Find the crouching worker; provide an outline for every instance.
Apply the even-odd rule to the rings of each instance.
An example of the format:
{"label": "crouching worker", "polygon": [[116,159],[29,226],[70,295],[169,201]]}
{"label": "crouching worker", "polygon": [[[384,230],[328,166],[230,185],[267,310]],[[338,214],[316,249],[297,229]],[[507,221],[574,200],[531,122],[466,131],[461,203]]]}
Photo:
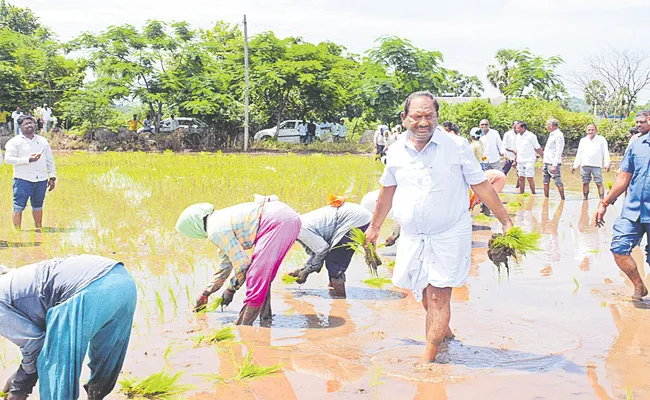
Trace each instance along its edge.
{"label": "crouching worker", "polygon": [[[301,224],[299,216],[291,207],[277,200],[276,196],[255,196],[254,202],[249,202],[214,211],[214,206],[207,203],[196,204],[184,209],[177,222],[176,228],[180,233],[192,238],[208,239],[221,250],[221,257],[213,279],[196,301],[195,311],[201,311],[208,302],[209,296],[221,288],[234,269],[234,274],[227,289],[222,294],[222,306],[231,304],[235,292],[246,282],[246,292],[245,299],[236,324],[241,325],[252,325],[259,315],[262,319],[271,319],[270,295],[271,283],[274,279],[281,263],[298,236]],[[253,248],[252,258],[245,251]]]}
{"label": "crouching worker", "polygon": [[[502,171],[496,170],[488,170],[484,172],[487,180],[493,188],[497,194],[497,195],[501,194],[506,182],[506,175]],[[476,205],[481,204],[481,212],[489,217],[491,214],[490,209],[484,204],[481,201],[471,188],[469,189],[470,197],[470,212]]]}
{"label": "crouching worker", "polygon": [[135,282],[122,263],[103,257],[88,255],[81,255],[62,259],[53,259],[15,269],[0,266],[0,334],[21,348],[23,358],[17,372],[8,380],[4,389],[10,400],[26,399],[39,379],[39,393],[41,399],[77,399],[79,395],[79,382],[82,365],[87,351],[89,356],[90,379],[84,387],[90,400],[105,398],[114,388],[123,364],[128,346],[137,299]]}
{"label": "crouching worker", "polygon": [[330,205],[299,216],[303,224],[297,241],[304,246],[309,256],[305,266],[290,273],[289,275],[298,278],[297,283],[304,283],[309,275],[314,272],[320,272],[324,262],[329,275],[329,288],[333,290],[336,297],[345,297],[345,273],[354,254],[354,250],[344,245],[350,242],[349,234],[352,228],[358,228],[365,232],[373,215],[360,205],[346,202],[344,197],[330,195]]}

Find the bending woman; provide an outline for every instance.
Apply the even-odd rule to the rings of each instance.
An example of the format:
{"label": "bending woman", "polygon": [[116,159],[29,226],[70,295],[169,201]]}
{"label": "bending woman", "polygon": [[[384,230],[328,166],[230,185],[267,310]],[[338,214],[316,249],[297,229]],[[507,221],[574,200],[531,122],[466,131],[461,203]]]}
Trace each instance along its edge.
{"label": "bending woman", "polygon": [[330,286],[334,291],[336,297],[346,297],[345,284],[345,273],[354,254],[354,250],[343,246],[351,241],[348,235],[351,229],[358,228],[365,232],[373,215],[359,204],[348,203],[341,199],[327,206],[300,216],[302,226],[297,241],[302,244],[310,257],[302,268],[292,271],[290,275],[298,278],[297,283],[304,283],[309,275],[314,272],[320,272],[324,262],[329,275]]}
{"label": "bending woman", "polygon": [[40,399],[77,399],[79,395],[79,380],[83,361],[88,351],[91,376],[85,387],[89,400],[102,399],[110,393],[116,384],[127,351],[137,299],[135,282],[122,263],[103,257],[88,255],[82,255],[63,259],[53,259],[11,270],[0,266],[0,334],[21,348],[23,358],[17,372],[9,379],[3,391],[9,393],[8,400],[25,400],[39,379]]}
{"label": "bending woman", "polygon": [[[184,210],[177,221],[176,228],[180,233],[192,238],[208,239],[221,250],[221,257],[213,279],[196,301],[195,311],[200,311],[208,302],[209,296],[221,288],[234,269],[234,274],[227,289],[222,294],[222,305],[226,306],[231,303],[235,292],[246,282],[246,293],[244,303],[237,321],[237,325],[251,325],[261,313],[261,319],[271,319],[270,294],[271,284],[281,263],[298,236],[301,224],[299,216],[291,207],[277,200],[275,196],[265,197],[255,195],[256,201],[241,204],[215,211],[213,205],[206,203],[195,204]],[[253,247],[252,258],[245,252]]]}

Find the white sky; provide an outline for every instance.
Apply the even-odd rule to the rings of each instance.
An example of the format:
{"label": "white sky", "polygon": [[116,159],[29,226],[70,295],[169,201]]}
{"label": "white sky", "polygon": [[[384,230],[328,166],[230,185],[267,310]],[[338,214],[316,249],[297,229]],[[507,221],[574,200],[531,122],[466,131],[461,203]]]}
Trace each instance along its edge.
{"label": "white sky", "polygon": [[[329,40],[347,47],[351,52],[361,53],[373,47],[375,39],[383,35],[394,35],[410,39],[416,47],[441,51],[445,59],[444,65],[468,75],[475,75],[484,80],[487,96],[498,96],[498,91],[485,82],[487,64],[493,63],[495,53],[502,48],[529,48],[533,53],[545,56],[559,55],[567,62],[559,71],[564,76],[582,69],[583,59],[608,47],[650,50],[648,36],[650,8],[650,0],[491,0],[454,0],[446,2],[417,0],[407,1],[382,0],[366,1],[344,0],[316,1],[306,0],[189,0],[181,1],[159,0],[9,0],[14,5],[30,8],[41,18],[41,22],[53,29],[62,41],[68,40],[85,31],[97,33],[109,26],[127,23],[139,26],[149,19],[188,21],[194,27],[208,27],[218,20],[239,24],[246,13],[250,35],[271,29],[278,37],[299,36],[310,42]],[[583,96],[565,77],[564,82],[572,95]],[[640,99],[643,104],[650,99],[650,90],[645,90]]]}

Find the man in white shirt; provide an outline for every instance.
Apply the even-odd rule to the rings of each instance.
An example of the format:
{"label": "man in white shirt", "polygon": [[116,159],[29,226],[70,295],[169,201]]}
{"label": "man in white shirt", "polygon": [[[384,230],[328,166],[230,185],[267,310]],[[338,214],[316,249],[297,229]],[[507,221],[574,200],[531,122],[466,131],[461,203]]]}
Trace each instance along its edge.
{"label": "man in white shirt", "polygon": [[484,119],[480,121],[479,125],[482,132],[482,136],[480,140],[483,146],[484,156],[488,159],[485,161],[486,169],[495,169],[502,170],[501,157],[504,154],[503,145],[500,135],[496,130],[490,128],[489,120]]}
{"label": "man in white shirt", "polygon": [[385,125],[379,125],[375,133],[373,141],[376,146],[376,158],[379,159],[385,155],[386,140],[385,133],[389,128]]}
{"label": "man in white shirt", "polygon": [[43,126],[44,132],[48,132],[50,131],[53,119],[53,114],[52,110],[48,105],[46,102],[43,106],[42,110]]}
{"label": "man in white shirt", "polygon": [[604,199],[604,190],[602,174],[603,166],[607,172],[610,166],[610,155],[607,140],[603,137],[597,134],[597,128],[595,124],[589,124],[587,127],[587,135],[580,140],[575,160],[572,169],[572,174],[579,166],[583,185],[583,192],[584,200],[588,200],[589,187],[592,177],[598,189],[600,199]]}
{"label": "man in white shirt", "polygon": [[55,187],[56,177],[56,171],[52,151],[47,140],[43,137],[35,134],[36,124],[35,118],[29,115],[24,115],[18,120],[22,133],[14,137],[7,142],[5,156],[7,164],[14,164],[13,195],[13,211],[12,218],[15,228],[20,231],[23,211],[26,207],[27,201],[30,200],[36,229],[40,230],[42,226],[43,206],[46,190],[52,191]]}
{"label": "man in white shirt", "polygon": [[518,121],[514,121],[512,125],[512,129],[504,133],[503,140],[503,146],[505,150],[505,161],[502,172],[507,175],[511,168],[513,164],[516,157],[516,141],[517,133],[515,132],[515,128]]}
{"label": "man in white shirt", "polygon": [[565,143],[563,134],[559,128],[559,120],[552,118],[546,122],[546,129],[550,133],[544,149],[543,164],[543,174],[544,196],[549,199],[550,183],[551,177],[555,182],[556,186],[560,195],[561,200],[565,200],[564,189],[563,183],[561,177],[562,154],[564,149]]}
{"label": "man in white shirt", "polygon": [[519,185],[520,193],[523,194],[525,190],[525,181],[528,180],[529,186],[532,194],[535,194],[535,184],[534,179],[536,154],[543,155],[543,152],[539,143],[536,135],[527,130],[527,124],[521,121],[517,123],[515,129],[519,135],[516,141],[516,161],[519,180]]}
{"label": "man in white shirt", "polygon": [[449,324],[452,287],[462,286],[467,278],[471,262],[472,220],[469,210],[469,187],[488,206],[504,226],[504,232],[512,227],[512,222],[499,197],[487,179],[467,142],[460,137],[447,133],[438,126],[439,103],[430,92],[415,92],[406,99],[401,117],[403,124],[408,130],[404,139],[396,142],[391,148],[391,153],[380,181],[382,187],[370,226],[366,232],[367,242],[376,243],[381,226],[391,208],[396,221],[401,225],[401,235],[392,279],[395,285],[410,289],[418,301],[422,300],[426,313],[426,349],[422,360],[426,363],[434,362],[439,346],[446,337],[453,337]]}
{"label": "man in white shirt", "polygon": [[18,121],[18,120],[23,114],[20,107],[16,107],[16,109],[12,114],[13,123],[14,131],[15,135],[18,135],[20,132],[20,127]]}

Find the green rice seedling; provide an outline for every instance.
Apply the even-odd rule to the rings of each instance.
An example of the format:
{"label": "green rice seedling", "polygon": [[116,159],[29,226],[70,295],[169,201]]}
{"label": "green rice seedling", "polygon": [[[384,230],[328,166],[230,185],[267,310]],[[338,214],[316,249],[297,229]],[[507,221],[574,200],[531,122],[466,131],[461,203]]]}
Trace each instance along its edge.
{"label": "green rice seedling", "polygon": [[380,288],[382,288],[385,284],[389,284],[392,283],[392,280],[388,278],[384,277],[372,277],[374,278],[367,279],[362,281],[362,282],[371,287]]}
{"label": "green rice seedling", "polygon": [[626,400],[634,400],[634,397],[632,389],[628,387],[626,387]]}
{"label": "green rice seedling", "polygon": [[510,257],[514,258],[517,262],[530,251],[540,251],[539,242],[541,235],[535,232],[527,233],[522,230],[521,227],[514,227],[504,234],[493,234],[488,243],[488,258],[496,265],[499,272],[501,271],[501,266],[505,266],[509,275],[509,268],[508,261]]}
{"label": "green rice seedling", "polygon": [[574,283],[576,287],[574,291],[574,293],[578,291],[580,287],[580,285],[577,279],[578,278],[574,276],[573,279]]}
{"label": "green rice seedling", "polygon": [[202,313],[209,312],[215,312],[221,305],[223,300],[222,298],[217,296],[218,297],[215,297],[213,301],[206,306],[203,310],[201,310]]}
{"label": "green rice seedling", "polygon": [[189,286],[187,283],[185,286],[185,291],[187,299],[188,305],[191,305],[192,303],[192,298],[190,292]]}
{"label": "green rice seedling", "polygon": [[171,342],[167,347],[163,356],[163,359],[166,361],[171,354],[173,349],[173,345]]}
{"label": "green rice seedling", "polygon": [[486,215],[481,213],[482,214],[478,214],[473,217],[473,221],[477,222],[478,223],[490,223],[496,220],[495,219],[495,218],[487,216]]}
{"label": "green rice seedling", "polygon": [[376,387],[381,385],[386,382],[380,380],[381,376],[383,372],[383,366],[379,366],[376,368],[372,368],[371,371],[371,378],[370,383],[371,387]]}
{"label": "green rice seedling", "polygon": [[174,308],[174,315],[178,314],[177,313],[178,306],[176,297],[174,293],[174,292],[170,286],[168,286],[167,289],[173,304]]}
{"label": "green rice seedling", "polygon": [[590,253],[595,253],[593,254],[599,253],[599,249],[592,249],[587,251]]}
{"label": "green rice seedling", "polygon": [[505,207],[509,213],[516,213],[521,208],[522,204],[520,201],[511,201],[507,203]]}
{"label": "green rice seedling", "polygon": [[348,236],[351,241],[343,245],[343,246],[351,249],[358,253],[363,254],[372,276],[376,277],[378,276],[377,267],[382,264],[375,247],[372,243],[367,245],[366,242],[366,235],[360,228],[352,228]]}
{"label": "green rice seedling", "polygon": [[164,303],[158,291],[155,292],[157,306],[159,311],[161,322],[165,323],[164,322],[165,318],[165,314]]}
{"label": "green rice seedling", "polygon": [[194,337],[191,339],[195,342],[196,348],[202,344],[212,345],[218,343],[235,339],[236,337],[232,330],[231,326],[227,326],[220,329],[215,330],[207,336],[202,334]]}
{"label": "green rice seedling", "polygon": [[613,182],[611,181],[607,181],[606,184],[607,189],[610,190],[611,190],[613,186]]}
{"label": "green rice seedling", "polygon": [[260,365],[253,361],[252,356],[253,354],[251,350],[244,359],[242,364],[236,365],[237,375],[233,376],[233,380],[240,380],[251,379],[266,376],[281,370],[283,364],[276,364],[266,367]]}
{"label": "green rice seedling", "polygon": [[295,283],[298,279],[297,277],[293,277],[287,274],[284,274],[281,279],[282,281],[285,285],[289,285]]}
{"label": "green rice seedling", "polygon": [[8,397],[9,393],[7,393],[0,391],[0,396],[1,398],[5,398]]}
{"label": "green rice seedling", "polygon": [[119,382],[121,392],[125,394],[128,398],[140,398],[158,400],[171,400],[182,399],[181,395],[193,387],[189,385],[182,385],[178,383],[182,373],[171,375],[166,372],[161,371],[141,380],[134,378],[125,378]]}
{"label": "green rice seedling", "polygon": [[385,264],[387,269],[390,269],[388,270],[393,271],[396,261],[394,260],[390,260],[392,261],[389,261]]}
{"label": "green rice seedling", "polygon": [[520,198],[527,198],[531,196],[532,194],[528,192],[524,192],[526,193],[518,194],[517,197]]}

